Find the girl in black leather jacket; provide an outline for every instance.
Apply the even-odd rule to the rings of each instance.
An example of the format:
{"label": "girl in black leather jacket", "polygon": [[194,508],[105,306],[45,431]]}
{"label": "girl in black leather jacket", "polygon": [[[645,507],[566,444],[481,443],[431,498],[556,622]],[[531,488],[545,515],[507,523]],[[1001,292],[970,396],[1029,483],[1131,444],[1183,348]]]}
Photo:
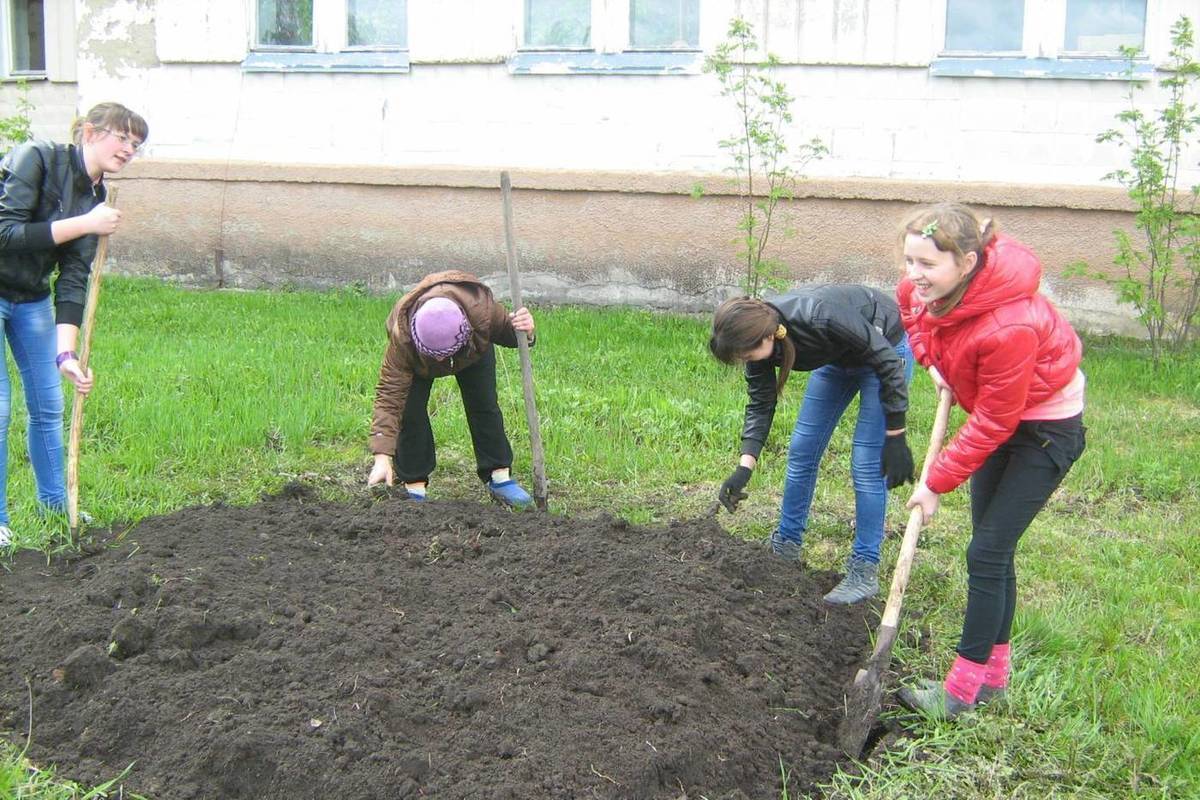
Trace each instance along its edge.
{"label": "girl in black leather jacket", "polygon": [[785,559],[799,561],[821,457],[842,414],[856,395],[861,399],[853,440],[851,468],[856,498],[855,537],[845,579],[825,597],[827,603],[844,604],[862,601],[878,593],[878,567],[888,489],[913,480],[913,459],[905,439],[905,419],[912,358],[896,302],[883,292],[858,285],[812,285],[766,300],[744,298],[727,301],[718,308],[714,318],[709,350],[724,363],[744,363],[749,399],[746,409],[739,465],[723,485],[718,499],[731,512],[745,495],[745,490],[771,426],[779,396],[792,369],[811,372],[788,452],[787,474],[779,523],[771,538],[772,552]]}
{"label": "girl in black leather jacket", "polygon": [[[143,117],[117,103],[102,103],[72,125],[72,144],[29,141],[14,148],[0,163],[0,325],[7,348],[0,344],[0,361],[5,361],[10,347],[20,373],[29,414],[29,456],[34,469],[40,508],[62,513],[66,503],[62,450],[63,408],[60,374],[71,380],[78,392],[86,394],[92,387],[92,374],[83,372],[74,351],[86,301],[87,283],[99,236],[113,233],[121,222],[121,212],[104,205],[106,190],[103,178],[124,168],[144,143],[149,130]],[[11,404],[11,389],[6,364],[0,363],[0,546],[11,542],[7,501],[7,435]],[[57,272],[52,303],[50,283]]]}

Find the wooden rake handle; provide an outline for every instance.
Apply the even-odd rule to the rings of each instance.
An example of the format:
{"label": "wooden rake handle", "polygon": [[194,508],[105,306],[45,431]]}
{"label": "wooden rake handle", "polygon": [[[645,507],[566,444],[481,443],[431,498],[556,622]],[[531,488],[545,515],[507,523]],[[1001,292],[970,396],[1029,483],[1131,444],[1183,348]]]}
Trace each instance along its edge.
{"label": "wooden rake handle", "polygon": [[[78,529],[78,464],[82,430],[83,410],[85,396],[76,392],[73,399],[69,438],[67,471],[68,517],[72,538],[76,536]],[[102,275],[107,256],[109,235],[102,235],[99,239],[90,277],[82,327],[82,344],[79,351],[80,369],[87,374],[94,318],[99,299]],[[106,204],[115,208],[119,189],[115,186],[108,189]]]}
{"label": "wooden rake handle", "polygon": [[[911,510],[899,552],[885,609],[881,619],[880,628],[897,628],[903,598],[908,582],[912,564],[923,523],[923,515],[920,507]],[[953,397],[949,389],[940,389],[939,400],[930,441],[921,470],[920,483],[924,483],[931,465],[938,454],[947,429]]]}

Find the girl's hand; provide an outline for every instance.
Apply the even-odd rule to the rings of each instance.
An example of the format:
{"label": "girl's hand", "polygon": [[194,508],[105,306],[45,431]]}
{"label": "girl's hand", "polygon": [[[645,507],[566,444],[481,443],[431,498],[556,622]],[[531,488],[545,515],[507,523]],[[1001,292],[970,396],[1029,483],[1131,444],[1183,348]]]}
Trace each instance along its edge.
{"label": "girl's hand", "polygon": [[82,369],[80,362],[76,359],[70,359],[63,362],[59,367],[60,374],[70,380],[73,384],[77,393],[85,396],[89,393],[93,386],[93,377],[90,370],[85,374]]}
{"label": "girl's hand", "polygon": [[535,327],[532,316],[526,307],[522,307],[509,315],[514,329],[518,331],[523,331],[528,335],[532,335],[534,331]]}
{"label": "girl's hand", "polygon": [[84,221],[89,233],[100,235],[109,235],[115,232],[121,220],[121,211],[102,203],[95,207],[84,216]]}
{"label": "girl's hand", "polygon": [[922,512],[922,524],[927,525],[936,513],[940,502],[940,496],[929,488],[922,482],[914,491],[906,505],[906,509],[920,508]]}
{"label": "girl's hand", "polygon": [[387,486],[394,486],[394,476],[392,458],[385,454],[376,454],[374,458],[374,463],[369,475],[367,483],[368,487],[374,486],[385,482]]}

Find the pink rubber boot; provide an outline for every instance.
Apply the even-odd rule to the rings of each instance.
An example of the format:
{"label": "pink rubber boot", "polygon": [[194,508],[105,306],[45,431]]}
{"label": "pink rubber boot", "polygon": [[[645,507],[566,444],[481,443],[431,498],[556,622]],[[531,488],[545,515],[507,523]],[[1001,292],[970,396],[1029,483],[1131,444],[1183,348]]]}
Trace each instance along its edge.
{"label": "pink rubber boot", "polygon": [[986,665],[984,678],[976,698],[976,703],[985,703],[1000,699],[1005,695],[1011,669],[1011,643],[995,644]]}
{"label": "pink rubber boot", "polygon": [[985,676],[987,665],[967,660],[960,655],[956,658],[943,683],[917,689],[905,688],[898,693],[899,701],[909,708],[936,719],[953,719],[959,715],[976,707],[977,698]]}

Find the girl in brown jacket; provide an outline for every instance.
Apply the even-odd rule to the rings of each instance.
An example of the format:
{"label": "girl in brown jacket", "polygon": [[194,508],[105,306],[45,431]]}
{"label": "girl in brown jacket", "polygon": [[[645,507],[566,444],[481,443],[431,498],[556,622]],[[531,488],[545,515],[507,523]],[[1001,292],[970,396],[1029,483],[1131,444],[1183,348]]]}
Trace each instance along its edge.
{"label": "girl in brown jacket", "polygon": [[511,314],[494,300],[491,290],[474,276],[463,272],[451,271],[428,275],[396,304],[387,321],[389,343],[384,356],[374,404],[370,446],[375,456],[367,485],[393,484],[398,476],[411,499],[425,500],[427,482],[436,464],[434,441],[427,409],[433,379],[454,374],[461,392],[479,473],[493,499],[509,507],[524,508],[532,504],[531,496],[510,476],[512,449],[504,430],[502,414],[497,401],[494,343],[511,348],[517,347],[516,331],[524,331],[533,345],[534,321],[524,306]]}

